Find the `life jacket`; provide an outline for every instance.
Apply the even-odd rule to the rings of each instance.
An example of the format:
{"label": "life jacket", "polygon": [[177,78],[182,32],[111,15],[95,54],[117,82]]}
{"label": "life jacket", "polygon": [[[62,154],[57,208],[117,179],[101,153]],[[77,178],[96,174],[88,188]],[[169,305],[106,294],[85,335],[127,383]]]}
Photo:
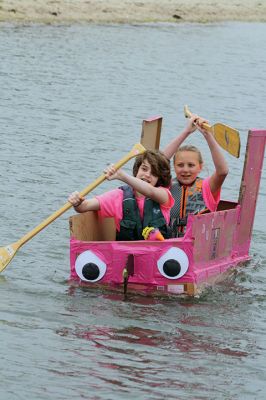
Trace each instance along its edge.
{"label": "life jacket", "polygon": [[170,238],[172,235],[163,215],[160,208],[160,204],[154,201],[149,198],[145,198],[143,217],[143,221],[141,219],[139,210],[132,187],[125,185],[118,188],[123,190],[123,217],[120,223],[120,230],[121,231],[117,232],[116,239],[120,241],[143,240],[142,231],[147,226],[158,228],[164,237],[165,238]]}
{"label": "life jacket", "polygon": [[184,235],[187,222],[187,216],[190,214],[198,214],[203,213],[209,211],[204,201],[202,193],[202,185],[203,179],[197,177],[191,186],[187,186],[180,184],[177,178],[173,179],[171,190],[170,188],[171,193],[175,200],[175,203],[171,210],[170,217],[170,224],[174,237],[178,237]]}

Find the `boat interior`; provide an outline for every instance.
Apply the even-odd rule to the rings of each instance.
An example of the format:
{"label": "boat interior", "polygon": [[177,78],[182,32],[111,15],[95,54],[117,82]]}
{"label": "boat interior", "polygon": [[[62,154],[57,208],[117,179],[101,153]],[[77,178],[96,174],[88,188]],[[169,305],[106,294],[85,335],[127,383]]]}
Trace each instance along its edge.
{"label": "boat interior", "polygon": [[[71,237],[81,241],[116,241],[116,230],[115,223],[113,218],[99,218],[97,211],[90,211],[88,212],[71,216],[69,220]],[[229,201],[221,200],[218,207],[217,211],[221,211],[226,210],[233,209],[237,207],[238,203]]]}

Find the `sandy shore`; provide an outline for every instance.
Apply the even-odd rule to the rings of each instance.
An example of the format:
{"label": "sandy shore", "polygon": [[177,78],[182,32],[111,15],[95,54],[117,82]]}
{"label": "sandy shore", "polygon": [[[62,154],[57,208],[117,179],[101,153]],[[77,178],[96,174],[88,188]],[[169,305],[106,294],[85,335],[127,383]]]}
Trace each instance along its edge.
{"label": "sandy shore", "polygon": [[0,21],[4,22],[39,23],[48,23],[52,24],[63,23],[129,23],[160,22],[201,22],[205,23],[210,22],[233,21],[266,22],[266,0],[52,0],[48,1],[40,0],[0,0]]}

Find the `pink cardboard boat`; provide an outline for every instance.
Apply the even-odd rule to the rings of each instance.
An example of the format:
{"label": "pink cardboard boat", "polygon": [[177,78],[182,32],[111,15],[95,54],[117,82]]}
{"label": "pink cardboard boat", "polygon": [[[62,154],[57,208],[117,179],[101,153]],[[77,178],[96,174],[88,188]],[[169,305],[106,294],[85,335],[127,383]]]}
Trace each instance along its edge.
{"label": "pink cardboard boat", "polygon": [[82,285],[93,287],[107,287],[127,291],[139,291],[147,293],[197,295],[207,285],[221,279],[228,270],[250,259],[249,252],[264,155],[266,136],[266,130],[249,130],[246,154],[238,202],[220,200],[218,211],[200,215],[189,215],[185,237],[160,241],[139,241],[121,242],[115,241],[115,225],[112,219],[99,220],[96,212],[80,214],[70,217],[70,264],[71,268],[70,279]]}

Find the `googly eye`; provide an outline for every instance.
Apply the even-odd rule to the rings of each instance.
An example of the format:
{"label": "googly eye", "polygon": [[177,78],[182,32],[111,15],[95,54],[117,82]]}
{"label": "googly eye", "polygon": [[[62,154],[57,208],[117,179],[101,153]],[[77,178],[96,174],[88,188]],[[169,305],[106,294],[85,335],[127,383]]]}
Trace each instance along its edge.
{"label": "googly eye", "polygon": [[186,273],[188,269],[189,263],[188,257],[184,251],[178,248],[172,247],[157,261],[157,266],[161,275],[169,279],[177,279],[182,277]]}
{"label": "googly eye", "polygon": [[92,251],[88,250],[79,255],[76,260],[75,265],[75,269],[77,274],[82,281],[92,282],[91,283],[99,281],[105,275],[106,271],[106,264],[96,255]]}

